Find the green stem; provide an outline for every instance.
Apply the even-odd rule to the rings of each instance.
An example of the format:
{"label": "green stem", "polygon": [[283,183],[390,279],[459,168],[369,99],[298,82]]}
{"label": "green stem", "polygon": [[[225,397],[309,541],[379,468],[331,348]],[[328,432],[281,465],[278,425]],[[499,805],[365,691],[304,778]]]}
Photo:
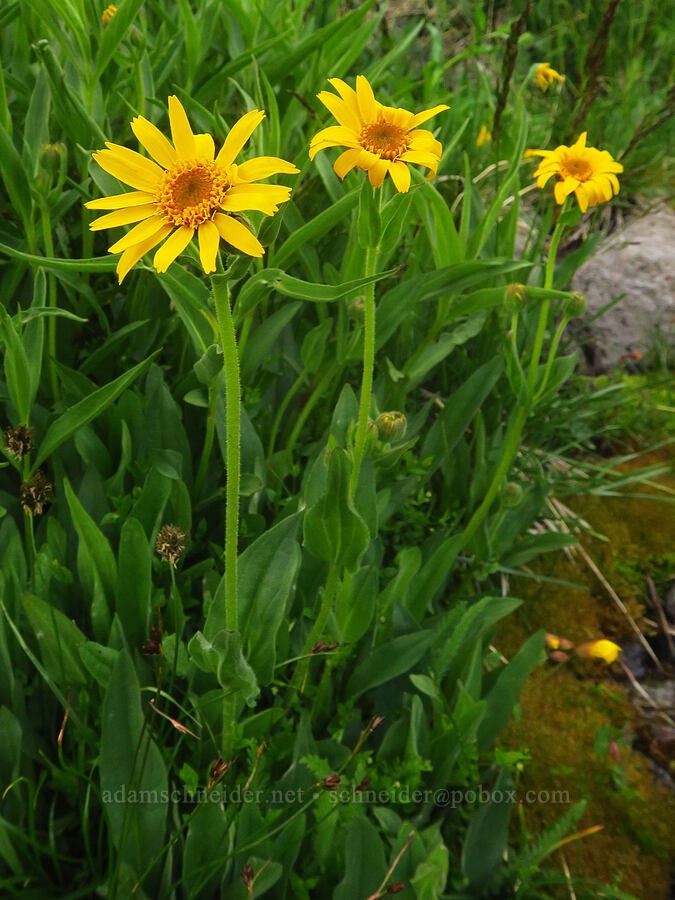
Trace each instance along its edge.
{"label": "green stem", "polygon": [[319,382],[301,411],[287,442],[286,449],[291,454],[301,431],[307,419],[311,413],[314,407],[323,394],[326,388],[332,379],[335,373],[329,370],[324,375]]}
{"label": "green stem", "polygon": [[544,392],[546,388],[553,362],[556,356],[557,350],[564,331],[570,319],[563,316],[556,330],[549,352],[544,373],[541,384],[533,399],[533,406],[539,399]]}
{"label": "green stem", "polygon": [[[499,490],[504,479],[507,475],[520,445],[523,428],[532,409],[535,398],[535,385],[551,300],[546,299],[542,301],[526,384],[526,395],[510,425],[502,454],[485,497],[474,513],[462,535],[460,549],[465,548],[485,518]],[[564,227],[559,217],[551,242],[546,266],[544,288],[548,289],[552,287],[555,261],[557,249]],[[566,209],[564,204],[561,213]]]}
{"label": "green stem", "polygon": [[[227,437],[226,470],[225,573],[226,603],[226,629],[238,630],[237,559],[240,470],[240,387],[239,364],[235,329],[230,304],[228,278],[221,274],[212,275],[212,286],[223,353],[226,391],[226,433]],[[223,700],[222,753],[223,759],[228,759],[232,756],[235,713],[235,695],[226,695]]]}
{"label": "green stem", "polygon": [[[48,322],[48,369],[53,399],[58,400],[60,395],[59,386],[55,365],[56,353],[56,316],[50,316]],[[42,227],[45,250],[48,257],[54,257],[54,249],[49,211],[43,198],[40,205]],[[48,293],[48,306],[55,308],[57,304],[56,297],[56,282],[53,273],[47,273]]]}
{"label": "green stem", "polygon": [[195,496],[199,498],[210,460],[215,430],[215,416],[217,400],[217,392],[215,384],[210,384],[208,391],[209,398],[205,437],[198,469],[195,482]]}
{"label": "green stem", "polygon": [[[323,633],[332,608],[339,579],[340,566],[336,563],[331,563],[328,572],[327,579],[318,615],[305,643],[301,655],[306,657],[310,654],[312,649]],[[309,659],[302,659],[297,666],[291,686],[294,691],[300,689],[306,678],[310,661]]]}
{"label": "green stem", "polygon": [[[350,486],[352,497],[355,493],[366,440],[373,377],[375,344],[375,311],[374,282],[365,286],[364,333],[364,345],[363,368],[359,415],[354,448],[353,467]],[[366,252],[365,270],[364,277],[372,277],[375,272],[377,253],[377,247],[369,247]]]}
{"label": "green stem", "polygon": [[307,377],[307,373],[304,369],[298,376],[284,398],[276,413],[272,428],[268,446],[268,457],[273,454],[277,434],[283,417],[290,402],[295,394]]}

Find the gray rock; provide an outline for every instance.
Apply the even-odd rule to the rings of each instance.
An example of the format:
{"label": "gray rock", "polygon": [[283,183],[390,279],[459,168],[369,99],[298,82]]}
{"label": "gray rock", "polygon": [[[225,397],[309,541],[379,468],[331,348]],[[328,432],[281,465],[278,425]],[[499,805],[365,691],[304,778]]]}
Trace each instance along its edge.
{"label": "gray rock", "polygon": [[600,251],[575,273],[571,287],[587,296],[588,304],[585,321],[620,294],[626,295],[615,306],[587,326],[582,319],[580,337],[591,340],[584,344],[584,351],[592,369],[597,372],[610,371],[621,362],[621,357],[628,353],[645,354],[656,339],[672,343],[675,313],[675,214],[669,207],[663,207],[633,221],[618,234],[613,235]]}

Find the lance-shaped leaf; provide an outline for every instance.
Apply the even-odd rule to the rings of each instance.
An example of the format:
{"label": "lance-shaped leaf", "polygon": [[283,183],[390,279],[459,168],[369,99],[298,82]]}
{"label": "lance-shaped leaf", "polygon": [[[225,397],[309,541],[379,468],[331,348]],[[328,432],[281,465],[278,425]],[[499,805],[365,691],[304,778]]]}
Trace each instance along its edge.
{"label": "lance-shaped leaf", "polygon": [[361,556],[369,544],[370,536],[367,525],[355,509],[350,493],[350,475],[352,466],[348,454],[341,448],[335,448],[329,454],[326,493],[306,511],[303,526],[304,546],[316,557],[325,561],[344,566],[353,572]]}

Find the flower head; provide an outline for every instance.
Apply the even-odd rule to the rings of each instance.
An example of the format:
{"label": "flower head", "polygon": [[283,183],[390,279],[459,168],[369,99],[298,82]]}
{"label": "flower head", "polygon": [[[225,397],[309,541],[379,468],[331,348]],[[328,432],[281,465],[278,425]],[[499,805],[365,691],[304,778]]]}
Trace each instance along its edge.
{"label": "flower head", "polygon": [[107,27],[107,26],[117,11],[117,7],[113,4],[111,4],[103,11],[101,20],[103,28]]}
{"label": "flower head", "polygon": [[548,62],[539,64],[535,78],[536,82],[543,92],[547,91],[548,87],[552,84],[554,80],[564,81],[565,77],[552,68],[550,66]]}
{"label": "flower head", "polygon": [[480,147],[490,142],[492,138],[492,134],[487,128],[485,124],[482,124],[478,136],[476,140],[476,146]]}
{"label": "flower head", "polygon": [[526,150],[525,157],[539,156],[544,157],[533,174],[537,181],[537,186],[541,189],[554,174],[559,178],[555,185],[555,199],[558,204],[562,204],[567,196],[574,192],[582,212],[586,212],[587,208],[609,200],[619,192],[619,183],[615,173],[623,173],[623,166],[614,160],[608,151],[585,146],[587,133],[583,132],[572,147],[561,145],[554,150]]}
{"label": "flower head", "polygon": [[176,95],[168,98],[172,143],[149,121],[139,115],[130,123],[133,133],[156,161],[117,144],[106,142],[106,149],[96,151],[92,156],[104,170],[136,190],[88,202],[87,209],[114,210],[89,224],[94,231],[138,222],[124,237],[110,247],[108,252],[122,253],[116,269],[120,283],[142,256],[166,239],[154,256],[153,263],[158,272],[165,272],[197,232],[201,262],[206,274],[215,271],[220,239],[249,256],[263,256],[264,248],[247,227],[230,214],[256,210],[270,216],[278,211],[278,205],[289,200],[291,188],[284,186],[255,183],[274,174],[299,172],[293,164],[276,157],[257,157],[237,165],[234,160],[266,113],[253,109],[234,124],[217,156],[213,139],[209,134],[194,134],[184,109]]}
{"label": "flower head", "polygon": [[442,150],[440,142],[436,140],[431,132],[417,127],[449,106],[443,104],[416,114],[403,109],[385,106],[375,99],[371,86],[365,76],[356,77],[356,91],[338,78],[328,79],[340,96],[325,91],[319,92],[318,98],[332,114],[339,124],[321,130],[311,141],[309,154],[311,160],[321,150],[336,146],[347,148],[334,163],[334,171],[342,180],[355,166],[367,172],[373,187],[380,187],[388,172],[398,192],[407,192],[410,184],[410,172],[406,163],[418,164],[430,169],[430,178],[436,174]]}
{"label": "flower head", "polygon": [[582,657],[603,659],[608,664],[613,663],[617,658],[621,651],[621,647],[608,639],[601,639],[579,645],[575,648],[575,652]]}

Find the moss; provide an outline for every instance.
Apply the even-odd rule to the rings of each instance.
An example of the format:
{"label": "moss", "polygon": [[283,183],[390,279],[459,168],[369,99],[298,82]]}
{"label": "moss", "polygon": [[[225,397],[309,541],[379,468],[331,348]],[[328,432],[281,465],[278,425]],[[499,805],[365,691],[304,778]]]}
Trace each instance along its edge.
{"label": "moss", "polygon": [[[520,793],[563,791],[568,803],[537,803],[524,808],[527,828],[535,834],[554,821],[573,803],[584,797],[589,802],[579,830],[601,823],[603,830],[567,846],[563,852],[572,873],[614,885],[642,900],[667,900],[669,893],[668,859],[675,855],[675,799],[668,789],[656,784],[646,757],[631,748],[622,735],[639,727],[637,714],[622,685],[611,681],[612,672],[620,673],[619,662],[609,667],[600,661],[574,658],[563,664],[550,663],[534,672],[521,697],[522,714],[518,722],[511,722],[503,738],[504,747],[529,750],[532,762],[523,773]],[[582,544],[633,615],[640,622],[646,597],[645,573],[649,572],[657,581],[667,579],[672,556],[672,535],[675,530],[674,505],[640,498],[586,496],[572,499],[567,505],[609,539],[608,543],[585,535]],[[580,590],[524,578],[513,578],[509,592],[526,600],[520,612],[506,621],[496,640],[499,650],[510,657],[533,631],[542,628],[579,644],[602,636],[624,644],[634,638],[629,624],[596,576],[580,557],[569,558],[562,553],[543,557],[532,566],[538,574],[579,584]],[[623,471],[661,461],[668,455],[662,452],[620,467]],[[608,733],[620,746],[607,753]],[[634,493],[651,493],[657,490],[640,484]],[[675,478],[659,478],[661,483],[675,489]]]}

